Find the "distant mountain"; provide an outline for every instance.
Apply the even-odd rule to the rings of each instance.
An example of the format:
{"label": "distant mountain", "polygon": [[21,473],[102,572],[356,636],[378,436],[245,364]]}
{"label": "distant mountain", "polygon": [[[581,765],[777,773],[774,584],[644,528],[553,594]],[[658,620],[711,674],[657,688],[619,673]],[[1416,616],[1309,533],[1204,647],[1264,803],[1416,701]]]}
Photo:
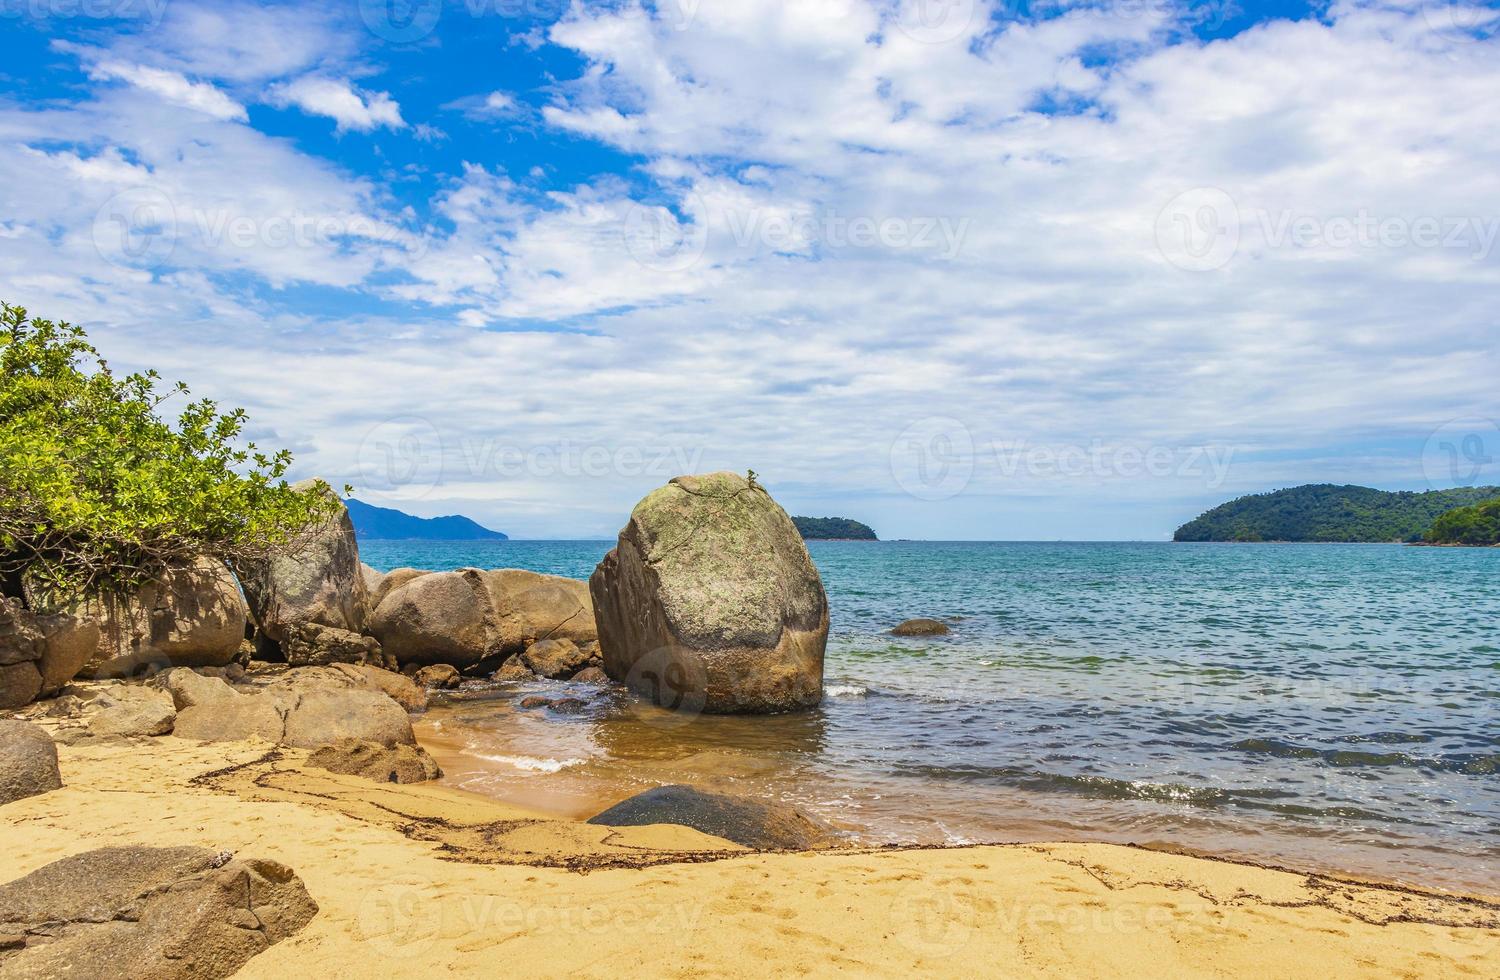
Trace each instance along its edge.
{"label": "distant mountain", "polygon": [[420,518],[392,508],[377,507],[351,498],[345,500],[358,539],[367,540],[398,539],[442,540],[507,540],[507,534],[485,528],[469,518],[461,516],[446,516],[434,518]]}
{"label": "distant mountain", "polygon": [[1387,492],[1359,486],[1314,484],[1241,497],[1212,509],[1176,530],[1174,541],[1389,542],[1421,540],[1436,518],[1447,511],[1500,496],[1500,487],[1478,487],[1422,492]]}
{"label": "distant mountain", "polygon": [[878,540],[875,531],[868,526],[852,519],[833,517],[806,517],[796,516],[791,518],[804,540]]}

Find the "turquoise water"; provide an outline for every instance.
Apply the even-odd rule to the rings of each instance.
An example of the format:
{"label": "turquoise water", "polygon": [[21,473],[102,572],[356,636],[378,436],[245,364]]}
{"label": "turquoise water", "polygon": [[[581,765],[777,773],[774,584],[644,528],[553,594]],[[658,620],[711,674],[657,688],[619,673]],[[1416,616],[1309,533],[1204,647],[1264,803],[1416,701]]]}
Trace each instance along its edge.
{"label": "turquoise water", "polygon": [[[462,751],[446,764],[458,784],[582,813],[606,797],[665,781],[705,782],[806,805],[861,840],[931,842],[1054,839],[1130,840],[1438,886],[1500,892],[1500,550],[1359,545],[815,542],[810,546],[830,596],[831,620],[824,707],[807,715],[670,724],[613,691],[592,695],[587,713],[567,719],[515,711],[511,690],[474,690],[435,710],[430,723]],[[584,578],[611,543],[514,541],[489,543],[366,542],[362,554],[375,567],[518,567]],[[950,619],[952,636],[901,640],[885,631],[915,615]]]}

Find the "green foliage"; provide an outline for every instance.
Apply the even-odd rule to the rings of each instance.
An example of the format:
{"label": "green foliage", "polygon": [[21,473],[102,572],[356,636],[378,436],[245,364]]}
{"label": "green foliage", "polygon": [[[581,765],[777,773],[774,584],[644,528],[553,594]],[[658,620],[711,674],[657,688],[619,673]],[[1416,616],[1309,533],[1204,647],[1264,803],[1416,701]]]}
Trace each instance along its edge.
{"label": "green foliage", "polygon": [[1179,528],[1173,536],[1176,541],[1241,541],[1358,542],[1418,541],[1439,513],[1500,496],[1500,487],[1477,487],[1425,492],[1387,492],[1364,487],[1316,484],[1242,497],[1214,508]]}
{"label": "green foliage", "polygon": [[262,453],[252,443],[236,446],[246,419],[242,409],[223,413],[208,399],[186,403],[173,425],[159,418],[156,411],[168,399],[189,394],[183,383],[163,387],[155,371],[116,377],[78,326],[28,317],[26,310],[0,303],[0,593],[17,596],[29,593],[57,603],[84,595],[122,595],[174,564],[207,554],[238,566],[293,545],[300,532],[329,515],[336,504],[324,485],[298,492],[282,479],[292,459],[288,452]]}
{"label": "green foliage", "polygon": [[1492,499],[1477,504],[1448,511],[1438,516],[1424,536],[1424,540],[1429,543],[1486,546],[1500,545],[1500,499]]}
{"label": "green foliage", "polygon": [[804,540],[833,539],[878,540],[873,528],[848,518],[829,517],[815,518],[798,516],[791,518]]}

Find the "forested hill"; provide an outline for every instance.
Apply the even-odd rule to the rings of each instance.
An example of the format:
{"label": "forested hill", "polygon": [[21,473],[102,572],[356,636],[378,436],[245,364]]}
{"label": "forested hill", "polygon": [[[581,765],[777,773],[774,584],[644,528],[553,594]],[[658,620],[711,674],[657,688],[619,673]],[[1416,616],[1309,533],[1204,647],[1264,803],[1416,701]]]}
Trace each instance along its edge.
{"label": "forested hill", "polygon": [[416,517],[392,508],[377,507],[351,498],[345,501],[357,538],[365,540],[393,539],[398,540],[507,540],[507,535],[484,527],[466,517],[456,515],[433,518]]}
{"label": "forested hill", "polygon": [[1175,541],[1248,541],[1365,542],[1419,541],[1440,513],[1500,496],[1500,487],[1478,487],[1422,492],[1391,492],[1350,485],[1315,484],[1241,497],[1212,509],[1176,530]]}
{"label": "forested hill", "polygon": [[875,531],[865,524],[847,518],[827,517],[818,518],[795,516],[792,519],[799,532],[805,540],[851,539],[856,540],[878,540]]}
{"label": "forested hill", "polygon": [[1424,539],[1426,543],[1480,546],[1500,546],[1500,497],[1479,504],[1447,511],[1435,520]]}

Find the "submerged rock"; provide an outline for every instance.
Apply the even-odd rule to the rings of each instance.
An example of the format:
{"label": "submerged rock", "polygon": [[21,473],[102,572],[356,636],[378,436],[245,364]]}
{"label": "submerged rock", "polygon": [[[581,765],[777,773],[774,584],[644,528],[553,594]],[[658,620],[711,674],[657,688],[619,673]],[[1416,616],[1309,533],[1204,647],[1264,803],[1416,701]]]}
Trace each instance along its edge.
{"label": "submerged rock", "polygon": [[909,637],[914,636],[930,636],[945,635],[950,633],[950,627],[941,621],[928,618],[917,618],[904,621],[889,631],[892,635]]}
{"label": "submerged rock", "polygon": [[354,775],[377,781],[404,784],[420,782],[441,778],[442,770],[428,753],[419,746],[399,744],[392,747],[357,739],[341,739],[333,744],[317,749],[307,759],[308,766],[346,775]]}
{"label": "submerged rock", "polygon": [[793,807],[703,791],[684,785],[669,785],[656,788],[626,799],[588,820],[590,824],[610,826],[642,826],[656,824],[672,824],[690,827],[744,846],[762,850],[803,850],[830,845],[834,839],[831,833]]}
{"label": "submerged rock", "polygon": [[229,977],[257,954],[302,929],[319,910],[292,869],[270,860],[236,859],[231,854],[200,847],[116,847],[85,852],[52,863],[0,887],[0,932],[18,938],[0,950],[0,975],[11,978],[98,977],[150,977],[154,980],[180,980]]}
{"label": "submerged rock", "polygon": [[[62,788],[56,746],[44,730],[27,722],[0,719],[0,805]],[[0,921],[0,932],[7,931],[4,923]]]}
{"label": "submerged rock", "polygon": [[657,703],[674,709],[726,713],[768,713],[810,707],[821,701],[824,653],[828,628],[827,601],[820,577],[792,521],[763,488],[734,473],[679,477],[645,497],[590,580],[606,673]]}

